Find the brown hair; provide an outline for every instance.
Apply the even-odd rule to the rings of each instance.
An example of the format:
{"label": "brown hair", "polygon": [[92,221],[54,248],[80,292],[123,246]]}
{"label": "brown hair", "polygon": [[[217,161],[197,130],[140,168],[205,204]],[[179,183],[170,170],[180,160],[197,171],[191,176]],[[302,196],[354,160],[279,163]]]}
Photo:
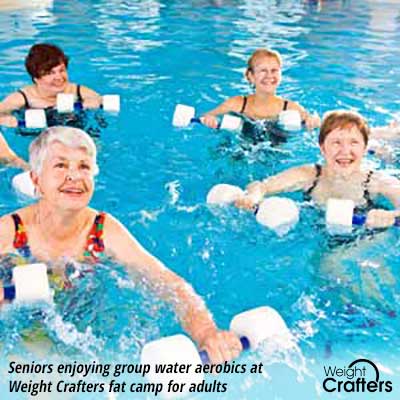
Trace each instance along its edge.
{"label": "brown hair", "polygon": [[260,49],[255,50],[252,54],[248,60],[247,64],[247,68],[245,74],[246,78],[249,80],[248,76],[250,72],[254,72],[253,71],[254,64],[256,59],[262,57],[267,57],[274,58],[278,63],[281,68],[282,66],[282,59],[279,53],[276,51],[263,48],[258,48]]}
{"label": "brown hair", "polygon": [[35,78],[40,78],[45,75],[49,73],[53,68],[63,63],[68,68],[68,58],[60,48],[54,45],[45,43],[40,43],[32,46],[25,60],[25,66],[27,71],[31,77],[33,82]]}
{"label": "brown hair", "polygon": [[319,144],[322,145],[326,139],[330,132],[338,128],[343,129],[351,128],[353,127],[357,128],[362,135],[365,145],[367,145],[370,133],[370,129],[366,120],[359,114],[357,112],[344,110],[336,110],[327,113],[324,115],[319,135]]}

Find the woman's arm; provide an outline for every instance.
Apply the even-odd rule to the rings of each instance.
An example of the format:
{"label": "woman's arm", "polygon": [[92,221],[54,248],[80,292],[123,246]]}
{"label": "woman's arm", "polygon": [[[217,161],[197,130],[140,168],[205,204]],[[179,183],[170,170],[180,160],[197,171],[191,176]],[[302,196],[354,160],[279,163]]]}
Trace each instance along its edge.
{"label": "woman's arm", "polygon": [[248,185],[246,189],[246,195],[234,204],[240,208],[252,209],[262,200],[265,195],[270,195],[278,193],[305,190],[312,184],[313,179],[315,179],[315,167],[312,165],[303,165],[303,166],[291,168],[273,176],[267,178],[262,181],[255,181]]}
{"label": "woman's arm", "polygon": [[142,275],[152,286],[160,297],[174,306],[176,312],[181,321],[184,328],[200,346],[207,349],[214,363],[219,363],[236,357],[240,352],[241,347],[238,339],[232,333],[219,331],[203,301],[186,281],[164,266],[160,261],[145,250],[133,237],[126,228],[111,216],[107,215],[104,226],[104,235],[105,247],[108,253],[119,262],[126,265],[131,272]]}
{"label": "woman's arm", "polygon": [[207,126],[214,129],[218,127],[218,121],[216,117],[220,115],[226,114],[230,112],[235,112],[239,113],[242,107],[243,101],[243,96],[236,96],[228,99],[214,109],[205,113],[201,118],[202,123]]}
{"label": "woman's arm", "polygon": [[308,130],[312,130],[321,126],[321,120],[318,114],[317,113],[311,114],[309,114],[299,103],[289,101],[289,109],[293,110],[297,110],[300,113],[302,121],[304,121],[306,126]]}
{"label": "woman's arm", "polygon": [[9,114],[13,111],[21,108],[25,105],[25,101],[21,93],[15,92],[5,98],[0,104],[0,124],[9,127],[14,128],[18,126],[18,122],[16,118],[12,115]]}
{"label": "woman's arm", "polygon": [[102,104],[102,98],[98,93],[91,89],[85,86],[81,85],[80,88],[80,92],[83,99],[83,104],[84,108],[89,108],[87,109],[94,108],[99,108]]}
{"label": "woman's arm", "polygon": [[2,134],[0,132],[0,161],[22,169],[27,170],[29,169],[29,164],[22,159],[17,156],[8,145]]}
{"label": "woman's arm", "polygon": [[371,227],[380,228],[388,227],[393,225],[396,217],[400,216],[400,182],[397,178],[381,173],[375,172],[372,180],[370,186],[371,193],[376,194],[380,194],[389,200],[395,208],[394,210],[373,209],[368,212],[366,224]]}

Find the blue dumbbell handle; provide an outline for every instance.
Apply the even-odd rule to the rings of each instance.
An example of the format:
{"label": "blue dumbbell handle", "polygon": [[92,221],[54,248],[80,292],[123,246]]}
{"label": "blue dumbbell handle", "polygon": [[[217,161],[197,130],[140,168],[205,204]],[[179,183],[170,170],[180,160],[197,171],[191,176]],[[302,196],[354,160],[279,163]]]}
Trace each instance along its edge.
{"label": "blue dumbbell handle", "polygon": [[[352,220],[352,224],[355,225],[360,226],[365,224],[367,217],[366,215],[362,214],[354,214]],[[395,217],[395,221],[393,225],[394,226],[400,226],[400,217]]]}
{"label": "blue dumbbell handle", "polygon": [[[197,123],[202,124],[202,122],[200,118],[201,117],[195,117],[191,119],[190,122],[191,123]],[[222,120],[221,119],[218,123],[217,129],[220,129],[221,124]]]}
{"label": "blue dumbbell handle", "polygon": [[[199,355],[201,360],[203,364],[209,364],[210,362],[210,360],[208,354],[205,350],[201,351],[200,350]],[[247,337],[240,337],[240,341],[242,346],[242,350],[248,350],[250,347],[250,343]]]}
{"label": "blue dumbbell handle", "polygon": [[16,295],[16,289],[14,285],[11,286],[3,287],[4,293],[4,299],[7,300],[11,301],[15,299]]}

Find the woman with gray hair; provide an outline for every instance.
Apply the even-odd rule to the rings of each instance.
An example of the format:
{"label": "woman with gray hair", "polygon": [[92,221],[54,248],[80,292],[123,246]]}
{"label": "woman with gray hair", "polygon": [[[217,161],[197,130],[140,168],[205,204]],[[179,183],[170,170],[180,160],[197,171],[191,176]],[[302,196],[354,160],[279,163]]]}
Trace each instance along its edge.
{"label": "woman with gray hair", "polygon": [[[87,207],[94,190],[94,177],[98,171],[96,160],[96,147],[90,136],[80,129],[69,127],[53,127],[48,129],[32,142],[30,149],[31,178],[40,197],[37,202],[13,213],[0,218],[0,255],[18,254],[29,262],[36,260],[48,263],[57,263],[66,259],[73,259],[95,264],[105,256],[109,256],[128,267],[130,271],[142,276],[156,288],[160,297],[173,304],[183,326],[198,344],[207,351],[213,364],[239,356],[241,345],[234,333],[218,330],[209,312],[201,299],[194,291],[189,284],[163,265],[160,261],[145,250],[119,221],[108,214]],[[3,298],[3,290],[0,289],[0,303]],[[72,284],[65,277],[65,286]]]}

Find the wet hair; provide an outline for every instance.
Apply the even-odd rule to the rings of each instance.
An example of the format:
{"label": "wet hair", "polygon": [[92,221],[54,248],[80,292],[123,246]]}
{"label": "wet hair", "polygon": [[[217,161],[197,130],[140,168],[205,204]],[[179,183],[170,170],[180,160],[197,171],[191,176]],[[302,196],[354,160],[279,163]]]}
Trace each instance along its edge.
{"label": "wet hair", "polygon": [[255,50],[252,54],[248,60],[247,64],[247,68],[245,74],[246,78],[249,80],[248,76],[250,72],[253,72],[254,64],[257,58],[264,57],[274,58],[278,63],[281,68],[282,66],[282,59],[279,53],[279,52],[272,50],[262,48],[258,48],[260,49]]}
{"label": "wet hair", "polygon": [[338,128],[343,129],[350,129],[354,127],[361,133],[365,144],[367,146],[370,133],[370,129],[366,120],[359,114],[357,112],[344,110],[336,110],[327,113],[324,115],[319,135],[319,144],[322,145],[325,141],[330,132]]}
{"label": "wet hair", "polygon": [[36,44],[31,47],[27,56],[25,60],[25,66],[27,71],[31,77],[33,82],[35,78],[40,78],[45,75],[49,73],[53,68],[63,63],[68,68],[68,58],[60,48],[52,44],[44,43],[39,43],[41,44]]}
{"label": "wet hair", "polygon": [[29,146],[29,163],[31,168],[36,174],[40,174],[45,160],[48,154],[48,149],[51,144],[55,142],[61,143],[70,148],[84,148],[93,161],[93,175],[97,175],[98,171],[99,171],[96,159],[97,155],[96,146],[92,138],[84,131],[77,128],[65,126],[54,126],[43,131]]}

